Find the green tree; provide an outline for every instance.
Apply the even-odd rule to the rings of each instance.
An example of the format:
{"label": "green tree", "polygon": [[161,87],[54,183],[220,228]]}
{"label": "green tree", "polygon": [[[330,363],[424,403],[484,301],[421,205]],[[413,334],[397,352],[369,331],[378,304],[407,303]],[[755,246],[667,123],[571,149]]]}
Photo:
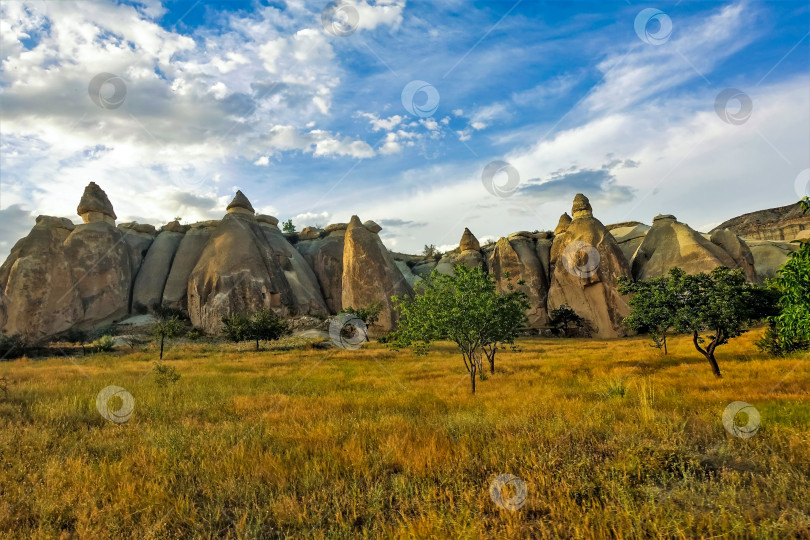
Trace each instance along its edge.
{"label": "green tree", "polygon": [[675,287],[678,282],[672,273],[668,275],[641,281],[634,281],[624,276],[620,277],[618,281],[618,292],[623,295],[631,295],[628,303],[631,308],[631,314],[623,320],[624,325],[631,330],[639,332],[647,332],[653,341],[653,346],[663,350],[664,355],[668,354],[667,345],[667,334],[670,328],[674,326],[678,303],[678,298]]}
{"label": "green tree", "polygon": [[255,341],[257,351],[259,347],[259,341],[266,341],[276,340],[290,332],[288,323],[273,311],[267,308],[248,314],[237,314],[222,317],[223,327],[223,332],[227,338],[234,342],[247,341]]}
{"label": "green tree", "polygon": [[281,337],[290,333],[289,325],[287,321],[280,317],[271,309],[264,308],[252,314],[249,320],[248,329],[250,339],[255,340],[257,351],[259,348],[259,341],[262,340],[266,342],[280,339]]}
{"label": "green tree", "polygon": [[549,323],[557,334],[563,337],[570,337],[572,328],[576,330],[578,335],[582,330],[587,328],[585,319],[577,314],[570,306],[564,304],[552,310],[549,315]]}
{"label": "green tree", "polygon": [[[457,265],[452,276],[434,271],[420,283],[420,291],[412,297],[393,297],[395,307],[400,315],[399,326],[389,342],[393,348],[411,346],[416,354],[425,354],[433,341],[447,340],[456,344],[460,350],[465,367],[470,376],[471,392],[475,393],[476,375],[482,368],[483,348],[497,342],[506,342],[512,338],[506,324],[517,310],[511,303],[515,303],[524,308],[525,298],[515,293],[500,296],[496,291],[494,280],[479,268],[470,269],[462,265]],[[520,326],[525,321],[525,313],[521,313]]]}
{"label": "green tree", "polygon": [[[777,315],[769,318],[769,326],[763,339],[758,342],[759,348],[780,355],[810,348],[810,242],[803,242],[797,251],[791,253],[788,259],[770,282],[779,294],[778,302],[780,311]],[[800,202],[805,213],[810,212],[810,198],[806,197]]]}
{"label": "green tree", "polygon": [[288,219],[288,220],[282,223],[282,228],[283,232],[292,234],[296,232],[296,228],[294,224],[293,223],[292,219]]}
{"label": "green tree", "polygon": [[751,324],[761,320],[774,313],[775,303],[772,293],[763,287],[747,283],[742,269],[731,270],[722,266],[714,269],[709,273],[688,275],[680,268],[672,268],[669,274],[676,299],[675,304],[676,308],[673,325],[677,332],[692,333],[694,346],[708,361],[716,378],[722,376],[715,356],[716,348],[727,343],[729,339],[736,337],[747,331]]}
{"label": "green tree", "polygon": [[159,340],[160,346],[160,359],[162,362],[164,350],[164,343],[167,338],[170,339],[180,334],[183,328],[183,326],[180,320],[177,316],[172,316],[168,318],[159,318],[151,327],[151,333],[155,338]]}
{"label": "green tree", "polygon": [[[487,339],[483,340],[482,348],[490,366],[490,373],[495,374],[495,357],[498,349],[508,345],[514,349],[516,340],[526,323],[526,312],[530,307],[527,295],[521,291],[515,289],[510,283],[508,287],[509,293],[497,295],[490,315],[490,319],[486,326],[486,335]],[[508,273],[504,275],[508,278]]]}

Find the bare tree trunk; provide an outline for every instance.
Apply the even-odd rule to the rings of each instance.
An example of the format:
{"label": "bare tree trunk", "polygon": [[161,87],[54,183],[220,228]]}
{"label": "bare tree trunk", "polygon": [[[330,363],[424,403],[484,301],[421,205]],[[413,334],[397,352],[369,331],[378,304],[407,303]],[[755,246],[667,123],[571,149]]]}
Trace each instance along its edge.
{"label": "bare tree trunk", "polygon": [[163,358],[164,344],[165,335],[163,334],[161,335],[160,350],[160,360],[162,361]]}
{"label": "bare tree trunk", "polygon": [[714,351],[718,344],[722,341],[721,332],[719,331],[715,334],[715,339],[710,343],[706,349],[703,349],[700,345],[698,341],[699,336],[697,331],[693,331],[693,343],[698,352],[700,352],[708,361],[712,369],[713,374],[718,378],[722,378],[718,363],[715,358]]}
{"label": "bare tree trunk", "polygon": [[664,354],[667,355],[668,353],[667,346],[667,342],[666,333],[664,333],[663,336],[663,342]]}

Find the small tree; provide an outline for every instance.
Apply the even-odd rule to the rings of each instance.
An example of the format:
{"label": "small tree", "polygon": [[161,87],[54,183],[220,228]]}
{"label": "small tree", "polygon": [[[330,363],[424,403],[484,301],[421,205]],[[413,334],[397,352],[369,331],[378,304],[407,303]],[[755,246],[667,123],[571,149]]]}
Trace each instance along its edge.
{"label": "small tree", "polygon": [[552,310],[549,315],[549,323],[555,330],[557,334],[563,337],[570,337],[572,328],[577,330],[577,335],[587,328],[585,319],[577,314],[570,306],[564,304]]}
{"label": "small tree", "polygon": [[259,340],[265,341],[276,340],[290,332],[289,324],[270,309],[262,309],[247,315],[237,314],[222,317],[223,332],[227,338],[234,342],[247,341],[255,341],[257,351],[259,347]]}
{"label": "small tree", "polygon": [[[490,312],[490,318],[486,325],[486,337],[481,346],[490,366],[490,373],[495,374],[495,356],[498,349],[509,345],[514,349],[514,343],[527,320],[526,313],[530,306],[527,295],[521,291],[517,290],[509,282],[508,287],[509,293],[501,295],[496,295],[494,304]],[[509,280],[509,272],[504,272],[504,277]],[[525,284],[521,281],[519,285]]]}
{"label": "small tree", "polygon": [[282,228],[283,232],[292,234],[296,232],[296,228],[294,224],[293,223],[292,219],[288,219],[288,220],[282,223]]}
{"label": "small tree", "polygon": [[75,345],[77,344],[81,345],[83,357],[86,355],[86,348],[85,346],[88,341],[88,334],[86,331],[76,328],[72,328],[64,334],[63,339],[67,342]]}
{"label": "small tree", "polygon": [[395,308],[400,312],[399,328],[393,335],[390,343],[393,348],[411,346],[416,354],[424,354],[432,342],[438,340],[450,340],[458,346],[466,369],[470,375],[471,391],[475,393],[476,375],[481,368],[482,347],[509,337],[498,334],[498,330],[489,326],[498,316],[496,308],[502,301],[501,308],[505,310],[510,302],[521,302],[521,297],[514,294],[506,295],[506,300],[500,300],[493,279],[479,268],[470,269],[462,265],[457,265],[452,276],[433,271],[423,280],[419,293],[412,297],[394,297]]}
{"label": "small tree", "polygon": [[278,339],[285,335],[289,334],[290,330],[288,322],[280,317],[273,310],[264,308],[252,314],[248,324],[248,329],[249,337],[255,341],[257,351],[259,348],[259,341],[262,340],[266,342]]}
{"label": "small tree", "polygon": [[162,362],[163,356],[165,339],[170,339],[181,333],[183,327],[180,319],[176,316],[172,316],[168,318],[160,318],[152,325],[151,330],[152,335],[160,341],[160,359]]}
{"label": "small tree", "polygon": [[[750,325],[774,313],[773,295],[763,287],[747,283],[742,269],[731,270],[723,266],[713,269],[709,274],[703,273],[688,276],[680,267],[671,269],[670,274],[677,307],[673,321],[676,330],[692,334],[694,346],[708,361],[716,378],[722,376],[715,355],[716,348],[727,343],[729,339],[740,335],[749,329]],[[709,335],[703,336],[706,331]]]}
{"label": "small tree", "polygon": [[429,245],[425,245],[423,250],[423,254],[427,259],[431,259],[438,260],[441,258],[442,254],[436,247],[435,245],[431,244]]}
{"label": "small tree", "polygon": [[667,334],[670,328],[674,326],[677,307],[677,297],[675,286],[677,282],[672,273],[668,275],[642,281],[633,281],[623,275],[618,281],[618,292],[623,295],[631,295],[628,303],[631,308],[631,314],[622,321],[629,330],[648,333],[653,341],[653,346],[664,351],[664,355],[668,354],[667,345]]}

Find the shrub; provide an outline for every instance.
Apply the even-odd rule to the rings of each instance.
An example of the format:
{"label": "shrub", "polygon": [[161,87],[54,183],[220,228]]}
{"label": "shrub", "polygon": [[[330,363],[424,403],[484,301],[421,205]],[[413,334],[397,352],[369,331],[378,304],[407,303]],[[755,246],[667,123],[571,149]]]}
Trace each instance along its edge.
{"label": "shrub", "polygon": [[0,360],[8,360],[20,357],[25,353],[25,342],[19,334],[15,334],[10,336],[4,333],[0,335]]}
{"label": "shrub", "polygon": [[585,319],[577,314],[570,306],[564,304],[550,312],[549,319],[549,323],[557,335],[563,337],[570,337],[582,335],[589,336],[589,331]]}
{"label": "shrub", "polygon": [[181,377],[174,366],[169,366],[162,363],[159,361],[155,367],[155,382],[158,387],[164,388],[171,384],[176,383]]}
{"label": "shrub", "polygon": [[110,335],[103,335],[93,341],[90,345],[91,351],[96,353],[113,351],[115,347],[115,338]]}
{"label": "shrub", "polygon": [[382,310],[382,302],[378,301],[365,307],[356,309],[350,306],[343,309],[340,313],[349,313],[355,316],[364,322],[367,326],[371,326],[376,323]]}

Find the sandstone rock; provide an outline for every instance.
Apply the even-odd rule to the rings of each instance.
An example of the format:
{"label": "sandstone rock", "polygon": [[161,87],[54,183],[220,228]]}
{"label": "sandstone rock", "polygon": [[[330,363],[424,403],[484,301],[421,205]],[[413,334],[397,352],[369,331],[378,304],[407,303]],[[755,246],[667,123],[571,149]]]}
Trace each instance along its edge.
{"label": "sandstone rock", "polygon": [[367,306],[376,301],[381,301],[383,306],[377,324],[368,330],[373,333],[390,331],[395,327],[397,316],[390,297],[394,295],[400,296],[414,293],[396,266],[392,258],[378,236],[364,227],[357,216],[353,216],[346,231],[343,259],[342,292],[342,303],[344,308],[349,306],[358,308]]}
{"label": "sandstone rock", "polygon": [[787,260],[790,254],[798,248],[798,245],[784,242],[765,240],[744,239],[744,241],[752,253],[756,272],[759,279],[763,280],[774,277],[776,273]]}
{"label": "sandstone rock", "polygon": [[[134,282],[144,258],[156,235],[155,227],[150,225],[146,226],[133,223],[127,224],[119,224],[118,228],[121,232],[128,251],[130,264],[130,272],[132,279],[130,286],[130,290],[134,286]],[[127,302],[129,303],[129,294]]]}
{"label": "sandstone rock", "polygon": [[394,262],[404,278],[412,289],[415,289],[416,285],[422,278],[414,274],[409,266],[405,262],[396,260]]}
{"label": "sandstone rock", "polygon": [[343,256],[345,229],[338,229],[331,232],[326,236],[318,239],[300,242],[294,246],[304,257],[315,274],[325,301],[330,313],[335,314],[342,310],[342,288]]}
{"label": "sandstone rock", "polygon": [[185,235],[181,233],[165,230],[159,233],[149,248],[138,272],[132,290],[132,299],[131,310],[136,313],[143,313],[150,309],[156,304],[162,304],[163,293],[176,252]]}
{"label": "sandstone rock", "polygon": [[528,231],[520,231],[509,234],[507,237],[508,240],[510,240],[518,238],[527,238],[532,239],[534,238],[534,234]]}
{"label": "sandstone rock", "polygon": [[546,282],[550,284],[550,254],[553,243],[552,239],[544,238],[539,238],[535,240],[536,253],[546,278]]}
{"label": "sandstone rock", "polygon": [[[508,293],[510,284],[527,295],[530,307],[527,312],[528,324],[529,328],[537,328],[547,325],[548,319],[546,304],[549,289],[546,272],[543,267],[537,254],[535,242],[531,237],[518,236],[511,239],[501,238],[497,242],[494,250],[489,259],[488,264],[489,271],[494,277],[498,291],[502,293]],[[506,271],[511,277],[507,280],[504,275]],[[517,285],[520,280],[525,281],[525,285]]]}
{"label": "sandstone rock", "polygon": [[347,223],[337,223],[328,225],[324,228],[324,233],[330,233],[334,231],[344,231],[347,229],[348,225]]}
{"label": "sandstone rock", "polygon": [[465,250],[454,257],[453,263],[463,265],[469,268],[473,268],[478,267],[485,268],[485,262],[483,254],[479,251],[475,250]]}
{"label": "sandstone rock", "polygon": [[303,315],[317,315],[326,316],[329,312],[320,288],[318,280],[312,268],[298,250],[286,240],[284,236],[277,227],[260,224],[260,228],[271,250],[279,262],[292,293],[292,299],[290,304],[286,304],[292,314]]}
{"label": "sandstone rock", "polygon": [[413,274],[419,277],[423,277],[429,274],[437,265],[437,261],[427,261],[414,265],[411,270]]}
{"label": "sandstone rock", "polygon": [[631,264],[637,250],[650,228],[650,226],[637,222],[630,222],[636,224],[619,227],[615,227],[610,231],[616,240],[625,257]]}
{"label": "sandstone rock", "polygon": [[460,241],[459,245],[459,249],[461,252],[469,250],[480,251],[481,247],[479,241],[469,229],[465,228]]}
{"label": "sandstone rock", "polygon": [[740,268],[744,270],[747,280],[751,282],[755,282],[759,281],[756,273],[753,255],[751,251],[745,243],[735,234],[727,229],[716,229],[711,235],[710,239],[712,243],[722,248],[731,257],[734,262],[733,268]]}
{"label": "sandstone rock", "polygon": [[313,227],[306,227],[298,234],[299,240],[310,240],[319,238],[321,231],[320,229]]}
{"label": "sandstone rock", "polygon": [[77,212],[82,218],[85,223],[104,221],[113,225],[117,217],[109,200],[105,192],[94,182],[90,182],[86,187],[77,208]]}
{"label": "sandstone rock", "polygon": [[246,213],[252,215],[256,213],[246,196],[238,189],[233,199],[226,208],[228,213],[236,212],[239,213]]}
{"label": "sandstone rock", "polygon": [[193,325],[202,328],[209,333],[219,333],[222,326],[221,317],[266,308],[278,309],[283,315],[290,315],[289,307],[293,302],[292,292],[278,257],[270,248],[265,238],[263,228],[254,217],[243,212],[229,212],[212,233],[188,280],[188,312]]}
{"label": "sandstone rock", "polygon": [[[643,223],[636,221],[627,221],[607,225],[604,227],[613,234],[615,229],[627,229],[631,230],[639,225],[643,225]],[[614,233],[614,237],[616,236]]]}
{"label": "sandstone rock", "polygon": [[29,341],[34,342],[45,337],[54,335],[68,329],[81,321],[84,312],[79,291],[75,284],[70,262],[65,255],[63,244],[75,227],[68,219],[39,215],[35,225],[27,236],[16,243],[7,259],[0,268],[0,296],[3,304],[0,317],[4,332],[10,335],[19,334]]}
{"label": "sandstone rock", "polygon": [[209,239],[219,222],[213,220],[213,226],[200,226],[196,224],[182,237],[172,260],[171,265],[162,294],[162,304],[179,309],[187,309],[187,298],[188,280],[202,253]]}
{"label": "sandstone rock", "polygon": [[164,231],[175,232],[185,234],[191,227],[187,225],[181,225],[178,220],[174,220],[161,227],[160,231],[162,232]]}
{"label": "sandstone rock", "polygon": [[810,229],[806,229],[799,231],[791,242],[804,243],[810,241]]}
{"label": "sandstone rock", "polygon": [[672,268],[678,266],[690,274],[710,271],[717,266],[735,267],[735,263],[731,256],[722,249],[685,224],[678,222],[673,215],[659,215],[654,218],[652,227],[647,233],[637,251],[632,263],[633,276],[637,279],[646,279],[664,275]]}
{"label": "sandstone rock", "polygon": [[599,220],[593,217],[589,202],[582,194],[576,196],[573,211],[575,216],[567,226],[566,230],[555,237],[550,254],[551,276],[548,304],[549,312],[565,303],[591,324],[595,337],[616,337],[626,334],[621,320],[629,314],[629,309],[623,297],[617,292],[616,283],[620,276],[630,276],[630,266],[614,238]]}
{"label": "sandstone rock", "polygon": [[256,217],[257,222],[268,225],[277,227],[279,221],[276,217],[262,214],[258,214]]}
{"label": "sandstone rock", "polygon": [[368,220],[363,223],[363,224],[366,229],[375,234],[379,233],[382,229],[382,227],[378,224],[372,220]]}
{"label": "sandstone rock", "polygon": [[77,289],[82,300],[83,312],[81,326],[86,327],[109,323],[126,315],[128,311],[128,300],[132,279],[129,249],[120,230],[107,222],[89,222],[75,227],[64,242],[64,253],[70,264]]}
{"label": "sandstone rock", "polygon": [[572,220],[572,218],[565,212],[560,218],[554,232],[555,235],[558,235],[566,231],[568,227]]}
{"label": "sandstone rock", "polygon": [[554,233],[551,231],[541,231],[532,235],[536,239],[553,239]]}
{"label": "sandstone rock", "polygon": [[453,253],[444,253],[434,268],[440,273],[448,275],[453,275],[454,271],[454,268],[457,263],[457,256]]}
{"label": "sandstone rock", "polygon": [[794,203],[789,205],[745,214],[725,221],[713,230],[729,229],[734,233],[744,238],[749,239],[783,241],[792,241],[802,230],[810,230],[810,214],[804,214],[799,203]]}
{"label": "sandstone rock", "polygon": [[582,216],[592,216],[592,208],[590,204],[589,199],[583,194],[579,193],[575,195],[572,207],[572,215],[573,219]]}

